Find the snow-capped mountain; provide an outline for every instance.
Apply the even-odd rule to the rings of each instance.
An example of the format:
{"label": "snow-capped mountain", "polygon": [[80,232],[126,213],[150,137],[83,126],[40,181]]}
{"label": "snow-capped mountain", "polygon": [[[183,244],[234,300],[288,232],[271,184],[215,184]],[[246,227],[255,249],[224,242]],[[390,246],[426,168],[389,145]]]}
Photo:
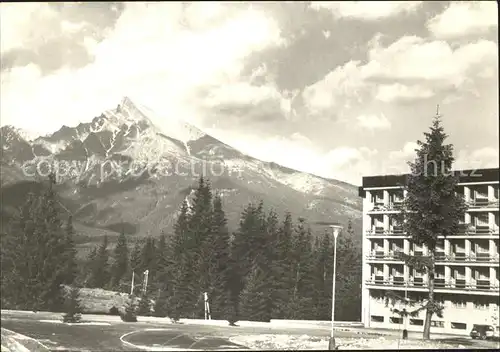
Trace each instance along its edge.
{"label": "snow-capped mountain", "polygon": [[[117,224],[127,222],[138,235],[159,234],[161,229],[171,228],[181,201],[190,197],[192,188],[202,173],[209,178],[215,191],[221,192],[230,226],[236,226],[241,210],[248,202],[262,199],[266,205],[280,212],[289,211],[298,216],[302,216],[312,221],[344,221],[352,217],[355,227],[359,227],[361,205],[355,186],[342,182],[323,178],[256,159],[246,155],[188,123],[162,116],[162,130],[151,121],[161,119],[151,110],[125,97],[115,108],[104,112],[93,120],[73,127],[63,126],[56,132],[30,141],[23,137],[23,132],[11,126],[1,127],[0,134],[2,173],[2,194],[7,195],[9,187],[16,187],[16,181],[29,181],[37,179],[32,176],[42,171],[46,174],[50,167],[59,172],[60,187],[67,206],[76,219],[90,227],[111,229]],[[17,193],[27,191],[28,187],[17,188]],[[23,198],[18,194],[14,198]]]}

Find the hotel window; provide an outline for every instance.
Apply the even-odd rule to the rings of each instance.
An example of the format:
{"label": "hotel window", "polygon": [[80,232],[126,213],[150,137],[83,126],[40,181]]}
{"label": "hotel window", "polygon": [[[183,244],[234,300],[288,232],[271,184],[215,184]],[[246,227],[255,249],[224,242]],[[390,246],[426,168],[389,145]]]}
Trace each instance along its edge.
{"label": "hotel window", "polygon": [[391,317],[390,319],[390,323],[395,324],[402,324],[403,320],[401,317]]}
{"label": "hotel window", "polygon": [[489,225],[489,217],[488,213],[484,212],[486,213],[478,213],[474,218],[474,225],[477,227],[488,227]]}
{"label": "hotel window", "polygon": [[453,329],[466,330],[467,326],[466,323],[456,322],[451,322],[451,328]]}
{"label": "hotel window", "polygon": [[374,322],[379,323],[383,323],[384,321],[384,316],[372,315],[371,316],[371,321]]}
{"label": "hotel window", "polygon": [[457,254],[458,253],[465,253],[465,240],[454,240],[452,244],[452,247],[453,253]]}
{"label": "hotel window", "polygon": [[456,308],[465,309],[467,306],[467,301],[463,300],[456,300],[451,302],[454,308]]}
{"label": "hotel window", "polygon": [[477,186],[477,187],[474,191],[474,198],[477,199],[487,199],[488,197],[488,186],[486,185],[484,186]]}
{"label": "hotel window", "polygon": [[374,192],[372,198],[372,203],[378,204],[382,204],[383,202],[383,192],[379,191],[380,192]]}
{"label": "hotel window", "polygon": [[384,227],[384,225],[382,217],[373,217],[372,220],[372,226],[373,230],[379,229],[383,229]]}
{"label": "hotel window", "polygon": [[474,276],[475,280],[483,280],[488,281],[489,279],[489,270],[486,268],[482,268],[480,269],[476,269],[474,272]]}
{"label": "hotel window", "polygon": [[489,304],[485,302],[474,302],[474,309],[479,310],[488,310],[489,308]]}
{"label": "hotel window", "polygon": [[410,319],[410,325],[424,326],[423,325],[424,321],[421,319]]}
{"label": "hotel window", "polygon": [[456,280],[465,280],[465,267],[461,268],[458,268],[454,269],[454,275],[453,275]]}
{"label": "hotel window", "polygon": [[444,321],[438,321],[432,320],[431,323],[431,327],[444,328]]}

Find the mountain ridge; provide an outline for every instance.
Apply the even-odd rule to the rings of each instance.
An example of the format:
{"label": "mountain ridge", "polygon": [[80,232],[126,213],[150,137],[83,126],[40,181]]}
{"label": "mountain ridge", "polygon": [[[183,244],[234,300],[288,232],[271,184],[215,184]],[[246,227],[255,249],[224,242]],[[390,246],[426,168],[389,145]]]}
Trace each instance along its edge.
{"label": "mountain ridge", "polygon": [[[58,178],[63,200],[72,212],[76,221],[91,229],[115,228],[121,222],[129,223],[131,228],[137,228],[137,236],[159,234],[161,228],[171,231],[179,207],[182,201],[189,197],[201,173],[208,177],[216,191],[222,194],[229,224],[233,228],[237,226],[241,211],[246,204],[263,200],[267,206],[281,213],[288,210],[295,216],[306,217],[310,222],[354,219],[355,227],[360,228],[361,202],[357,194],[357,187],[346,182],[325,178],[291,169],[272,162],[265,162],[247,155],[206,133],[197,127],[180,120],[173,119],[164,123],[171,129],[159,129],[150,118],[153,113],[145,107],[136,104],[126,96],[115,109],[110,109],[86,123],[81,123],[73,127],[63,126],[54,133],[39,137],[30,142],[25,140],[15,129],[3,126],[0,130],[2,193],[9,194],[8,189],[20,181],[28,182],[43,179],[26,174],[46,175],[51,169],[59,172]],[[2,207],[3,214],[10,207]],[[61,165],[70,170],[63,170]]]}

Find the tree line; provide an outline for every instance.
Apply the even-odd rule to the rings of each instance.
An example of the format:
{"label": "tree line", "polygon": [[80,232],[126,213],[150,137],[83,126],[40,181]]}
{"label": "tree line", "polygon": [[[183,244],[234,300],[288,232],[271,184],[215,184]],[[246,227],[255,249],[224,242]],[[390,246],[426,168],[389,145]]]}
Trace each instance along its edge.
{"label": "tree line", "polygon": [[[2,307],[18,309],[62,311],[65,294],[60,285],[105,289],[130,293],[133,272],[135,276],[133,294],[141,297],[138,309],[144,314],[152,314],[174,318],[204,318],[204,291],[208,294],[212,319],[224,319],[234,323],[239,320],[268,321],[272,319],[308,319],[329,320],[331,313],[331,298],[333,266],[333,241],[331,233],[314,234],[304,218],[294,220],[289,212],[281,220],[274,210],[266,210],[263,202],[247,205],[242,211],[238,228],[232,233],[228,228],[221,195],[212,190],[209,180],[201,177],[191,202],[184,201],[180,207],[173,234],[162,233],[158,238],[150,237],[132,242],[122,230],[114,247],[105,235],[101,244],[92,249],[85,261],[77,264],[74,239],[75,233],[69,216],[63,226],[64,211],[58,207],[53,178],[49,179],[48,190],[38,197],[31,195],[6,235],[2,235]],[[360,316],[361,294],[361,252],[353,243],[354,232],[350,221],[345,232],[337,241],[336,320],[358,320]],[[143,294],[142,286],[146,269],[149,273],[147,289]],[[148,306],[151,298],[155,302],[153,307]]]}

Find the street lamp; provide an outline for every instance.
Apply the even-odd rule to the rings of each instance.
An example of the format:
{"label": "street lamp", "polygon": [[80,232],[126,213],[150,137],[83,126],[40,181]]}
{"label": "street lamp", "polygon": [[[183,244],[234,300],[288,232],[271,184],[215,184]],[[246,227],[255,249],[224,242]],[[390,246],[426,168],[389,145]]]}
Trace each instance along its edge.
{"label": "street lamp", "polygon": [[339,235],[343,228],[341,225],[331,225],[329,226],[332,230],[334,238],[334,260],[333,267],[332,290],[332,300],[331,323],[331,335],[329,343],[329,350],[335,349],[334,331],[335,313],[335,305],[336,273],[337,251],[337,239]]}

